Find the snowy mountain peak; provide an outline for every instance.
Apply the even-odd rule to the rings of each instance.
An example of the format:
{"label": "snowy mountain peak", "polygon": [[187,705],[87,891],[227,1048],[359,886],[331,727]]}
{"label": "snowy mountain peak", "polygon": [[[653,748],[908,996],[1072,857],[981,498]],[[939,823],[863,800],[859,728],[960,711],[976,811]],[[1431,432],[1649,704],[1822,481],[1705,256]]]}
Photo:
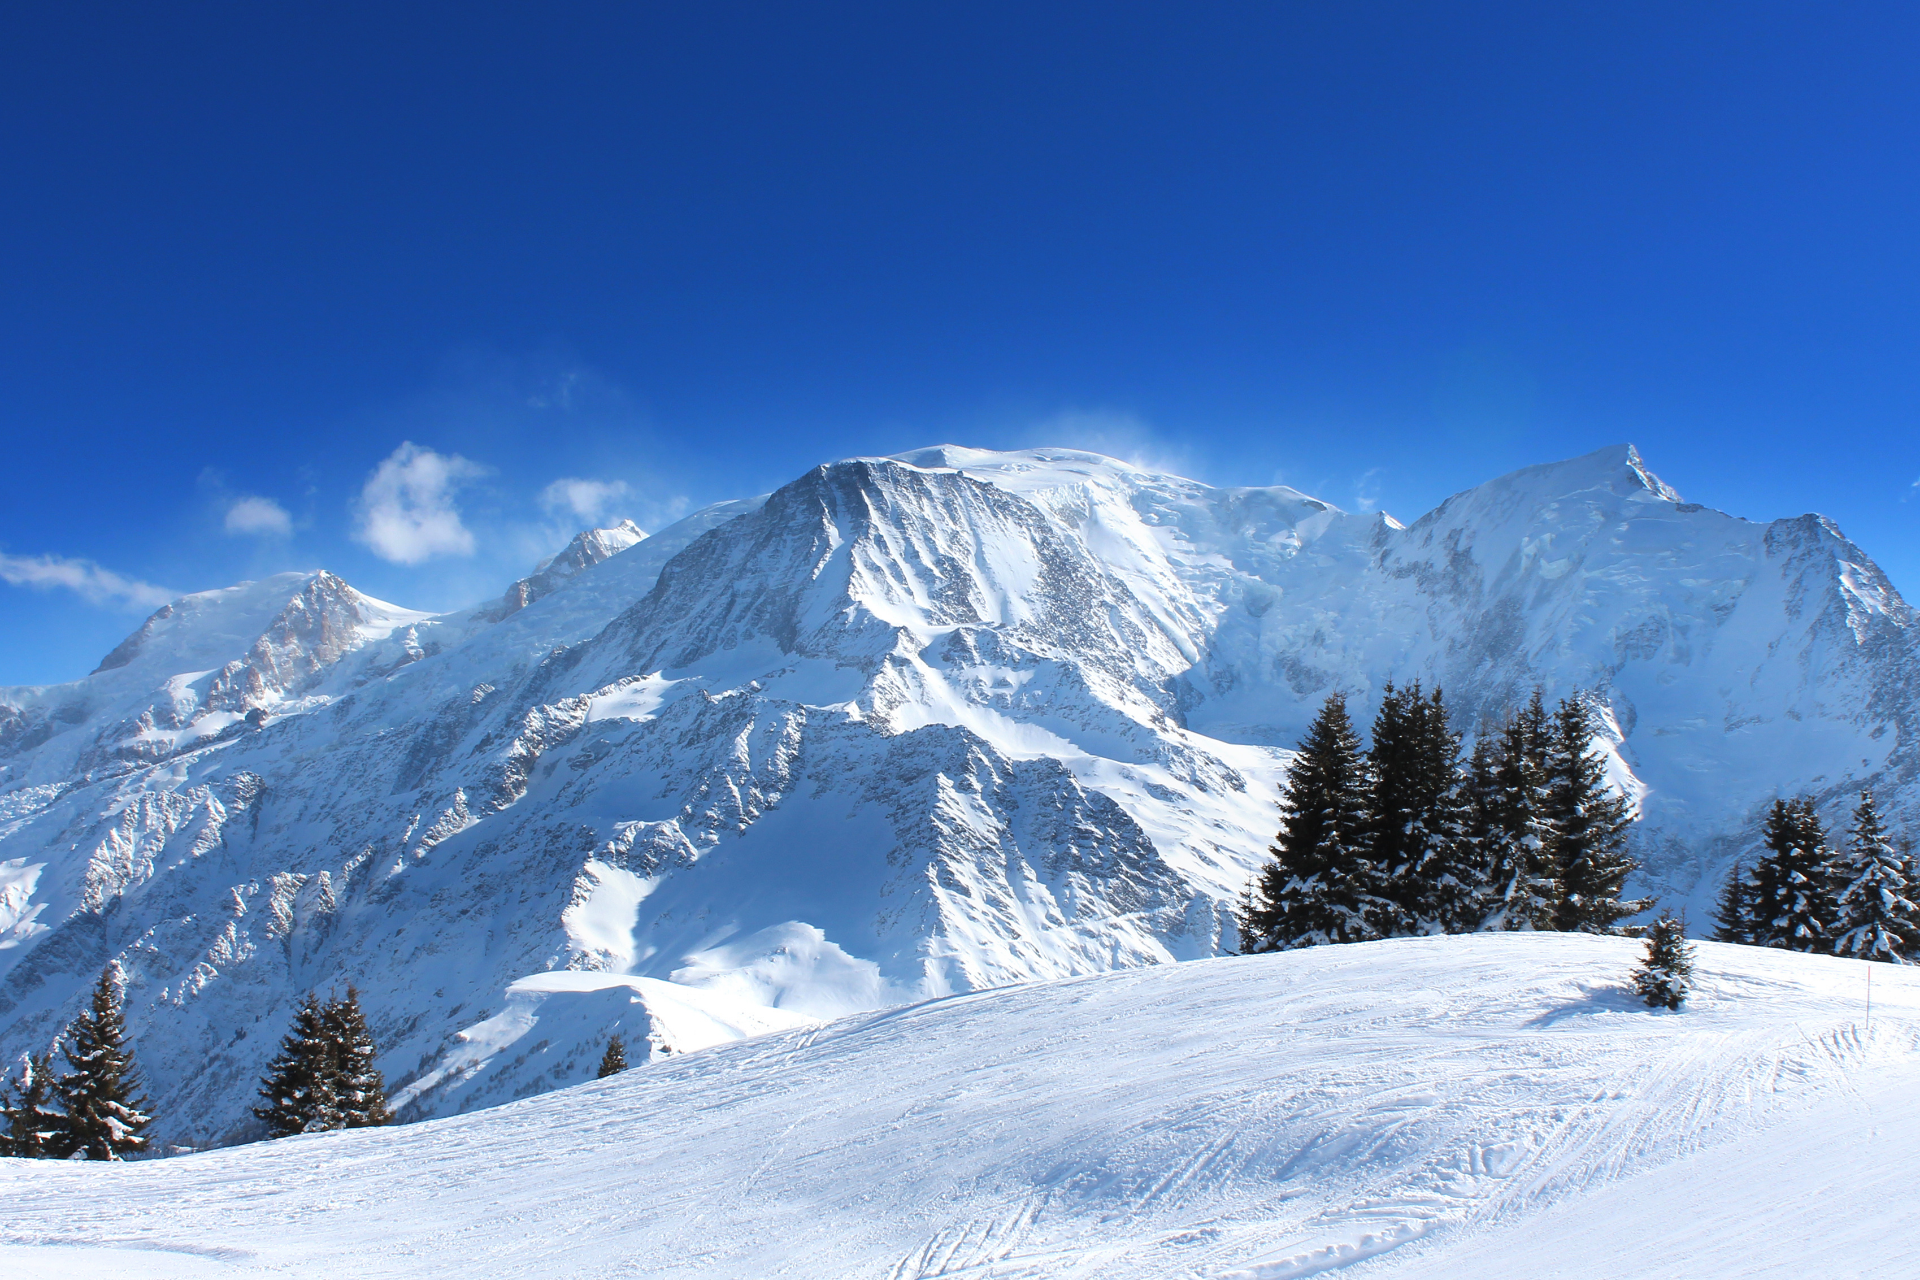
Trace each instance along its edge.
{"label": "snowy mountain peak", "polygon": [[478,611],[475,619],[484,622],[499,622],[549,595],[569,579],[633,547],[649,536],[631,520],[624,519],[614,526],[584,530],[575,536],[561,552],[540,563],[532,574],[515,582],[498,601]]}

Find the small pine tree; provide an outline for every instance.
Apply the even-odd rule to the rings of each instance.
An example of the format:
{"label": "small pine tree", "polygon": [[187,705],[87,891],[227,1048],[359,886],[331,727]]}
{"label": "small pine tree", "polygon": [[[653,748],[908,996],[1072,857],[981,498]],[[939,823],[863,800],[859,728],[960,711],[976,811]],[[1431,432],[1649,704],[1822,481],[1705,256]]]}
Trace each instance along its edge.
{"label": "small pine tree", "polygon": [[1764,841],[1767,852],[1754,864],[1751,876],[1750,937],[1753,944],[1804,952],[1830,952],[1836,908],[1832,892],[1836,859],[1812,799],[1776,800],[1766,822]]}
{"label": "small pine tree", "polygon": [[1744,863],[1736,863],[1730,871],[1716,904],[1714,941],[1749,944],[1754,941],[1753,930],[1754,887]]}
{"label": "small pine tree", "polygon": [[1274,951],[1321,944],[1363,941],[1377,936],[1372,923],[1392,909],[1366,850],[1364,829],[1366,780],[1359,744],[1341,695],[1327,698],[1287,775],[1282,794],[1283,826],[1271,851],[1272,861],[1261,871],[1242,899],[1239,915],[1241,951],[1248,953]]}
{"label": "small pine tree", "polygon": [[628,1066],[622,1037],[615,1033],[609,1039],[598,1069],[597,1078],[603,1079],[626,1070]]}
{"label": "small pine tree", "polygon": [[333,1033],[326,1013],[315,994],[308,993],[297,1008],[290,1030],[282,1039],[280,1052],[272,1061],[258,1091],[266,1105],[251,1109],[254,1116],[266,1123],[270,1138],[341,1128],[341,1108],[334,1089],[338,1071]]}
{"label": "small pine tree", "polygon": [[323,1026],[332,1051],[330,1088],[340,1128],[371,1127],[390,1123],[393,1119],[387,1105],[383,1076],[376,1066],[377,1048],[365,1020],[356,989],[350,983],[343,999],[330,1000],[323,1013]]}
{"label": "small pine tree", "polygon": [[1870,790],[1864,790],[1855,810],[1848,855],[1841,864],[1847,882],[1839,894],[1833,934],[1835,954],[1905,964],[1920,941],[1920,908],[1913,903],[1913,869],[1908,859],[1895,849]]}
{"label": "small pine tree", "polygon": [[1593,728],[1588,708],[1575,698],[1563,699],[1554,717],[1547,761],[1547,814],[1552,830],[1551,849],[1561,889],[1554,926],[1562,931],[1613,933],[1620,920],[1648,909],[1648,901],[1621,899],[1625,881],[1638,864],[1627,854],[1627,832],[1633,822],[1624,799],[1607,787],[1602,759],[1592,750]]}
{"label": "small pine tree", "polygon": [[1648,927],[1645,955],[1632,974],[1635,989],[1649,1007],[1677,1010],[1686,997],[1692,985],[1695,948],[1686,939],[1684,921],[1675,919],[1670,911],[1664,913]]}
{"label": "small pine tree", "polygon": [[148,1142],[142,1132],[152,1120],[145,1099],[135,1097],[138,1087],[137,1075],[126,1036],[120,987],[113,966],[106,968],[97,983],[89,1006],[67,1027],[62,1048],[72,1069],[55,1086],[66,1119],[64,1143],[90,1160],[116,1160],[144,1151]]}
{"label": "small pine tree", "polygon": [[4,1116],[5,1126],[0,1132],[0,1154],[21,1158],[49,1158],[70,1152],[73,1148],[67,1137],[66,1117],[53,1106],[54,1079],[48,1055],[23,1055],[18,1078],[3,1087],[4,1104],[0,1106],[0,1116]]}
{"label": "small pine tree", "polygon": [[1508,720],[1496,740],[1490,740],[1479,768],[1484,778],[1477,786],[1479,810],[1476,819],[1487,884],[1486,910],[1478,927],[1489,930],[1513,931],[1554,929],[1560,894],[1557,870],[1549,849],[1551,833],[1546,821],[1545,764],[1535,726],[1528,715],[1541,715],[1537,692],[1530,710]]}

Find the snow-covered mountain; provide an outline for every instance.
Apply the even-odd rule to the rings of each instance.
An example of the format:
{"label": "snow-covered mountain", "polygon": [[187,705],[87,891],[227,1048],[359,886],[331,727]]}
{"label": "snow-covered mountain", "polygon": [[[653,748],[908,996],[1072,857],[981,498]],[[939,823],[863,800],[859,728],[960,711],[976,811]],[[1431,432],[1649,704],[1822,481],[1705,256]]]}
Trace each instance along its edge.
{"label": "snow-covered mountain", "polygon": [[418,1125],[318,1134],[124,1167],[0,1160],[0,1272],[20,1280],[489,1277],[502,1279],[639,1275],[667,1280],[777,1276],[806,1280],[1293,1280],[1305,1276],[1737,1279],[1911,1276],[1920,1214],[1920,971],[1877,964],[1870,1023],[1864,1012],[1864,962],[1702,943],[1696,992],[1679,1013],[1646,1010],[1625,987],[1638,943],[1579,935],[1503,934],[1392,941],[1154,967],[979,993],[714,1048],[512,1105]]}
{"label": "snow-covered mountain", "polygon": [[820,466],[771,495],[719,505],[644,539],[631,526],[590,532],[489,606],[432,618],[369,599],[329,574],[292,575],[182,599],[159,612],[84,681],[0,692],[0,1051],[45,1047],[109,959],[129,970],[131,1017],[168,1141],[202,1144],[245,1133],[252,1087],[298,992],[351,980],[360,986],[400,1099],[417,1115],[462,1110],[584,1079],[612,1029],[658,1053],[953,992],[1213,955],[1231,947],[1230,906],[1270,840],[1285,754],[1328,691],[1352,693],[1364,719],[1388,678],[1442,684],[1467,729],[1530,692],[1588,692],[1607,710],[1617,779],[1640,800],[1646,888],[1701,906],[1773,794],[1813,790],[1836,812],[1863,781],[1878,785],[1898,820],[1919,806],[1920,627],[1878,568],[1819,516],[1759,525],[1681,501],[1625,446],[1503,477],[1452,499],[1412,525],[1339,509],[1288,488],[1219,489],[1072,450],[993,453],[950,447]]}

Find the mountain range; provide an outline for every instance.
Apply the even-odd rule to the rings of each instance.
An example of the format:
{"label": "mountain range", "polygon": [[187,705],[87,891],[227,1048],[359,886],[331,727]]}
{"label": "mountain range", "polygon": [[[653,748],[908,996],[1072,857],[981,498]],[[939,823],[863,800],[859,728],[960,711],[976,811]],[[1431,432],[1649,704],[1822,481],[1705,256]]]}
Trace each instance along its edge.
{"label": "mountain range", "polygon": [[119,962],[161,1144],[202,1147],[254,1135],[253,1088],[301,992],[357,985],[404,1117],[458,1112],[586,1079],[611,1032],[640,1060],[958,992],[1217,955],[1233,949],[1232,905],[1271,841],[1288,751],[1328,693],[1347,693],[1363,726],[1388,680],[1441,686],[1463,733],[1494,723],[1537,688],[1592,704],[1613,783],[1637,805],[1638,889],[1704,916],[1723,872],[1756,843],[1760,815],[1776,795],[1812,793],[1833,822],[1870,783],[1899,826],[1920,816],[1920,626],[1884,574],[1823,516],[1756,523],[1681,500],[1627,445],[1520,471],[1455,496],[1413,523],[1341,509],[1287,487],[1217,488],[1070,449],[998,453],[949,446],[818,466],[772,494],[711,506],[649,537],[630,524],[588,531],[493,602],[440,616],[381,603],[327,572],[288,574],[174,600],[72,684],[0,690],[0,1053],[46,1049],[106,963]]}

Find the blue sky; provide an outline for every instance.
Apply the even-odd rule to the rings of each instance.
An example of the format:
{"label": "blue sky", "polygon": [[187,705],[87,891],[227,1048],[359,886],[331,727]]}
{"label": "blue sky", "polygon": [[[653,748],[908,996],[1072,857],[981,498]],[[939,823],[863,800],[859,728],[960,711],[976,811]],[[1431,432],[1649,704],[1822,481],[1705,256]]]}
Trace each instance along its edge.
{"label": "blue sky", "polygon": [[1920,593],[1920,75],[1920,10],[1892,4],[570,5],[37,6],[11,12],[1,50],[0,458],[0,685],[80,676],[161,597],[288,568],[328,566],[373,595],[429,609],[489,596],[590,517],[628,515],[655,528],[689,506],[777,487],[819,460],[952,441],[996,448],[1066,442],[1161,462],[1215,484],[1290,483],[1348,507],[1378,506],[1407,519],[1497,473],[1629,438],[1684,496],[1754,518],[1827,512],[1912,594]]}

